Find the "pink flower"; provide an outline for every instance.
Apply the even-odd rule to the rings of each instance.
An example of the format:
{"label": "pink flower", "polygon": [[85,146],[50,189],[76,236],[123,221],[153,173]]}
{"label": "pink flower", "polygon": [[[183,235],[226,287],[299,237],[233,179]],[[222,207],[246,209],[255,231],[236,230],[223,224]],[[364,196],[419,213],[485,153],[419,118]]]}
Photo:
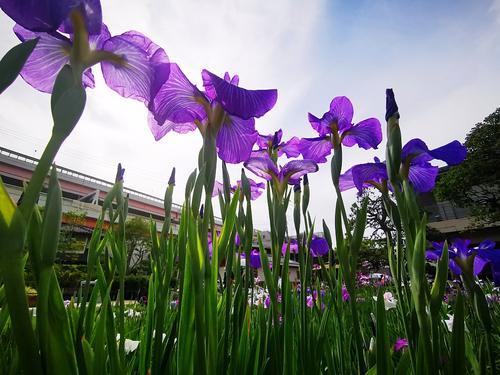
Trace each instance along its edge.
{"label": "pink flower", "polygon": [[408,346],[408,340],[404,338],[398,338],[394,344],[393,348],[394,352],[397,352]]}
{"label": "pink flower", "polygon": [[348,292],[346,287],[344,285],[342,288],[342,297],[343,301],[348,301],[350,297],[349,293]]}

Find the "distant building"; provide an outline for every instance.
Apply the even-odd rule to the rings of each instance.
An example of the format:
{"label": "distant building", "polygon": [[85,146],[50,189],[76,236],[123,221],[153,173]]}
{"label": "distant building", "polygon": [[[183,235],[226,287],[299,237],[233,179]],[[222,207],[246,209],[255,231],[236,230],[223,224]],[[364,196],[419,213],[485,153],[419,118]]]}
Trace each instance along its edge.
{"label": "distant building", "polygon": [[[428,227],[433,230],[438,231],[445,239],[462,238],[466,238],[471,240],[473,244],[477,244],[486,239],[492,240],[496,242],[500,242],[500,222],[494,223],[489,225],[475,226],[474,220],[469,209],[458,207],[449,201],[439,201],[432,192],[419,195],[419,202],[428,215]],[[440,169],[439,175],[443,175],[449,169],[446,167]]]}

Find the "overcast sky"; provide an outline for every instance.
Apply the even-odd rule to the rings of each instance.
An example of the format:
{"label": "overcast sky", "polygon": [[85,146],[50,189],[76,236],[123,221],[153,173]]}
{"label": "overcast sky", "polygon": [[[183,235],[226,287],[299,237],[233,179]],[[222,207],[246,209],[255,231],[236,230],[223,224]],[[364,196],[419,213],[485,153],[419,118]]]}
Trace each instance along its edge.
{"label": "overcast sky", "polygon": [[[315,136],[307,120],[307,111],[320,116],[327,110],[332,97],[346,95],[353,101],[355,122],[368,117],[377,117],[382,121],[385,137],[385,88],[393,87],[399,104],[404,142],[415,137],[423,138],[430,147],[436,147],[455,139],[463,141],[470,128],[500,106],[500,0],[459,1],[413,1],[229,0],[211,1],[191,0],[177,1],[155,0],[102,0],[104,20],[113,35],[133,29],[142,32],[165,49],[171,61],[178,63],[192,82],[201,86],[200,71],[205,68],[221,76],[226,71],[239,74],[241,86],[247,88],[278,88],[278,100],[274,109],[255,123],[258,131],[266,135],[282,127],[285,140],[292,136]],[[181,135],[171,133],[156,143],[146,124],[147,109],[141,103],[120,97],[105,85],[98,68],[93,68],[97,87],[87,91],[87,107],[78,125],[61,149],[56,159],[57,164],[108,180],[113,180],[117,163],[121,162],[126,169],[125,186],[162,197],[172,166],[178,167],[175,201],[181,204],[186,178],[195,167],[201,138],[197,132]],[[50,97],[33,89],[20,78],[0,98],[0,145],[36,157],[40,156],[51,132]],[[334,196],[328,164],[322,164],[318,173],[310,176],[311,192],[311,213],[319,223],[322,218],[333,223]],[[344,170],[357,163],[370,161],[375,155],[384,158],[384,140],[378,151],[365,151],[355,147],[344,152]],[[12,31],[13,22],[1,12],[0,17],[0,56],[18,42]],[[269,228],[265,197],[254,203],[254,225],[259,229]],[[232,180],[239,178],[241,164],[230,169]],[[345,198],[351,203],[355,198],[355,192],[349,192]]]}

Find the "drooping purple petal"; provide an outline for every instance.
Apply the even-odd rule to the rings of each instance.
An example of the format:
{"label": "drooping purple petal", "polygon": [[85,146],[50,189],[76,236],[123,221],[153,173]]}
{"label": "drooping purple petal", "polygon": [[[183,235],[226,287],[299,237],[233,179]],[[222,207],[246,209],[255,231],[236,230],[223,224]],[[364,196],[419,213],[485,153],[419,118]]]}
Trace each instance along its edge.
{"label": "drooping purple petal", "polygon": [[297,137],[292,137],[289,141],[282,143],[278,146],[278,156],[285,154],[288,158],[297,157],[300,155],[300,150],[301,140]]}
{"label": "drooping purple petal", "polygon": [[479,275],[490,262],[490,260],[488,259],[486,259],[479,255],[476,255],[474,259],[473,269],[473,273],[475,276]]}
{"label": "drooping purple petal", "polygon": [[175,123],[171,121],[167,120],[160,126],[156,121],[152,113],[148,111],[148,125],[156,141],[157,141],[164,137],[168,132],[173,131],[177,133],[182,134],[196,130],[197,128],[195,124],[191,122],[185,123]]}
{"label": "drooping purple petal", "polygon": [[352,176],[353,182],[360,193],[364,187],[372,185],[374,183],[380,183],[388,178],[385,164],[380,162],[375,162],[373,163],[367,163],[356,165],[352,168]]}
{"label": "drooping purple petal", "polygon": [[[63,66],[69,63],[69,55],[71,47],[71,42],[65,37],[59,34],[55,33],[50,34],[46,33],[35,33],[23,28],[19,25],[14,25],[14,31],[18,38],[22,41],[38,37],[40,38],[35,48],[27,60],[20,74],[26,82],[36,89],[51,94],[56,77]],[[86,87],[94,87],[93,76],[87,71],[83,78],[83,82]]]}
{"label": "drooping purple petal", "polygon": [[287,180],[290,185],[294,185],[299,182],[300,178],[306,174],[312,173],[318,171],[318,166],[314,160],[306,159],[302,160],[293,160],[285,164],[281,169],[279,176],[280,181]]}
{"label": "drooping purple petal", "polygon": [[314,257],[318,257],[326,255],[329,251],[329,247],[327,242],[324,238],[318,237],[311,239],[310,247],[310,251],[312,256]]}
{"label": "drooping purple petal", "polygon": [[80,4],[82,0],[33,0],[29,1],[13,0],[0,0],[0,8],[11,18],[18,24],[27,29],[36,32],[52,32],[57,30],[61,24],[68,16],[71,10]]}
{"label": "drooping purple petal", "polygon": [[311,138],[303,138],[300,140],[299,149],[301,153],[305,159],[311,159],[318,163],[323,163],[327,161],[326,157],[330,154],[333,146],[328,135],[323,137]]}
{"label": "drooping purple petal", "polygon": [[434,188],[439,169],[439,168],[432,165],[428,163],[424,163],[420,165],[410,165],[408,176],[410,182],[413,186],[416,192],[420,193],[429,192]]}
{"label": "drooping purple petal", "polygon": [[368,149],[372,148],[376,150],[382,139],[381,123],[375,118],[370,118],[360,122],[347,130],[342,135],[342,143],[346,146],[351,147],[356,144],[360,147],[364,149]]}
{"label": "drooping purple petal", "polygon": [[352,103],[346,96],[340,96],[333,99],[330,105],[330,109],[329,113],[332,115],[333,119],[337,124],[337,128],[340,132],[344,131],[348,129],[352,126],[352,121],[354,112]]}
{"label": "drooping purple petal", "polygon": [[219,157],[226,162],[236,164],[246,160],[249,158],[254,144],[257,138],[258,134],[255,130],[255,120],[252,118],[248,120],[244,120],[235,116],[226,116],[224,123],[218,133],[216,143]]}
{"label": "drooping purple petal", "polygon": [[256,157],[251,157],[244,163],[244,167],[246,168],[258,176],[263,178],[270,181],[273,177],[277,178],[279,173],[275,165],[270,158]]}
{"label": "drooping purple petal", "polygon": [[398,338],[394,344],[393,348],[394,352],[397,352],[407,347],[408,347],[408,340],[403,338]]}
{"label": "drooping purple petal", "polygon": [[494,249],[494,248],[496,244],[494,241],[488,239],[481,242],[478,247],[479,250],[489,250]]}
{"label": "drooping purple petal", "polygon": [[429,154],[435,159],[441,160],[452,166],[457,165],[461,163],[465,160],[467,153],[466,147],[456,140],[455,140],[445,145],[440,147],[429,151]]}
{"label": "drooping purple petal", "polygon": [[352,172],[352,168],[350,168],[344,173],[339,176],[339,185],[340,191],[344,191],[349,190],[356,187],[356,185],[354,184]]}
{"label": "drooping purple petal", "polygon": [[167,120],[177,123],[190,123],[196,120],[202,121],[207,116],[204,107],[196,101],[196,97],[204,98],[203,94],[190,82],[180,69],[176,63],[170,63],[170,73],[168,78],[163,84],[150,104],[149,108],[153,112],[158,123],[162,124]]}
{"label": "drooping purple petal", "polygon": [[329,121],[331,118],[328,112],[321,118],[321,119],[317,117],[310,113],[308,113],[308,119],[313,129],[317,131],[320,137],[326,136],[327,135],[331,133],[330,121]]}
{"label": "drooping purple petal", "polygon": [[[100,0],[80,0],[79,2],[80,4],[74,9],[77,9],[83,17],[86,26],[87,32],[91,35],[98,34],[101,32],[102,16],[102,12]],[[70,20],[67,18],[62,24],[60,28],[61,32],[69,34],[73,34],[73,26]]]}
{"label": "drooping purple petal", "polygon": [[227,112],[243,119],[249,119],[253,117],[261,117],[275,106],[277,98],[277,90],[247,90],[239,87],[218,77],[207,70],[202,71],[203,84],[207,92],[215,92],[214,100],[218,101]]}
{"label": "drooping purple petal", "polygon": [[123,34],[110,38],[103,43],[103,49],[122,57],[126,60],[124,64],[105,61],[101,64],[104,78],[107,85],[123,97],[136,99],[148,105],[151,97],[155,94],[168,77],[170,64],[167,56],[164,50],[141,33],[134,31],[130,31]]}
{"label": "drooping purple petal", "polygon": [[402,150],[402,159],[405,160],[411,157],[411,162],[417,164],[430,161],[434,159],[442,160],[449,165],[456,165],[461,163],[465,159],[467,152],[466,148],[458,141],[453,141],[445,145],[430,151],[425,143],[422,139],[415,138],[406,143]]}

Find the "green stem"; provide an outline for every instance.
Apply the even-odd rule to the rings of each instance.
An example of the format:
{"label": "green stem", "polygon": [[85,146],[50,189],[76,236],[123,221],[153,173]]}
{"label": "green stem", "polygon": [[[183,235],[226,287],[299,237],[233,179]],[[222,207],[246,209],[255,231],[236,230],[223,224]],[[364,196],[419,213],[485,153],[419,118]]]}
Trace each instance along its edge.
{"label": "green stem", "polygon": [[53,133],[34,171],[26,189],[21,203],[20,204],[19,208],[26,222],[30,222],[30,218],[46,177],[47,177],[49,170],[58,151],[66,137],[57,133]]}

